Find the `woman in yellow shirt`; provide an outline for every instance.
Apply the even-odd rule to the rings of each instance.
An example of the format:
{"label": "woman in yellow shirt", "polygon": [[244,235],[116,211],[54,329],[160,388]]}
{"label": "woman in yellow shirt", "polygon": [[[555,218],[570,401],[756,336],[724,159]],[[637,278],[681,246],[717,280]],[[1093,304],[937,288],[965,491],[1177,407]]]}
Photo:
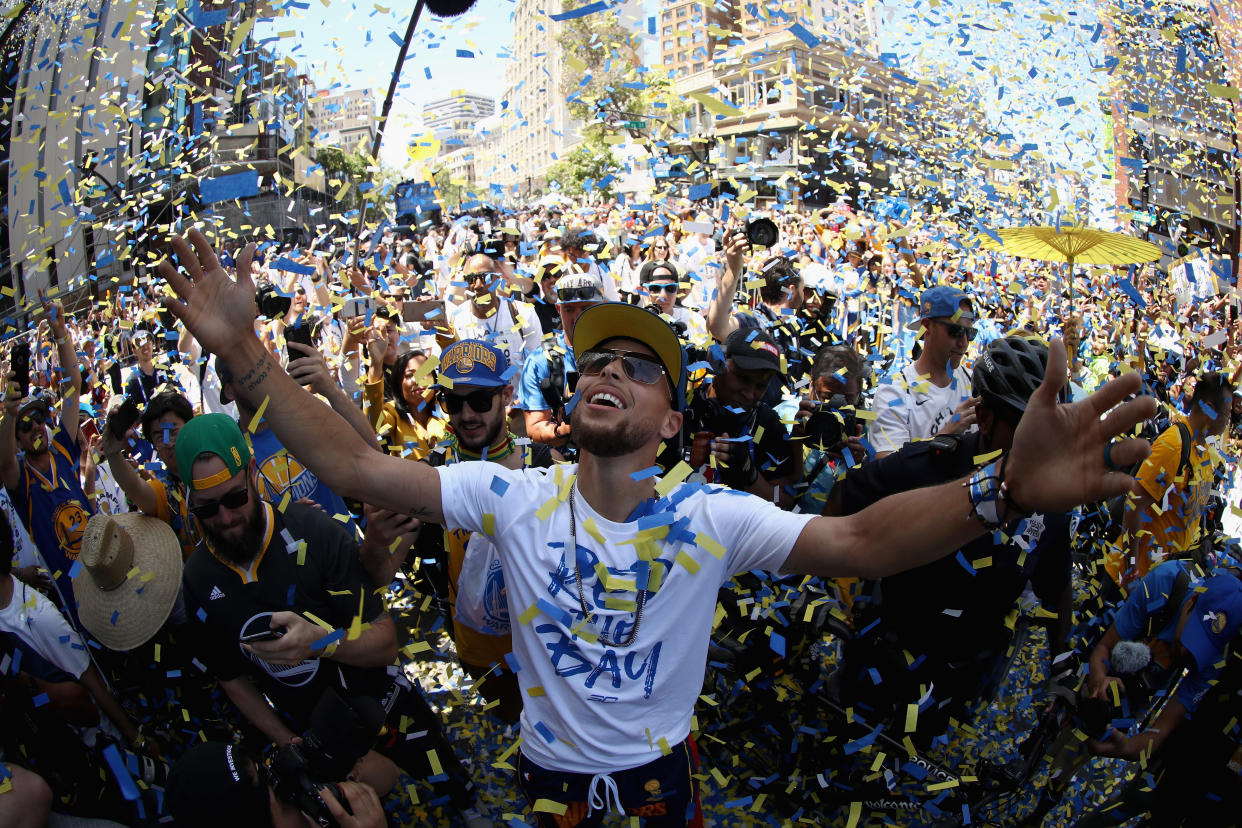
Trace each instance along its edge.
{"label": "woman in yellow shirt", "polygon": [[419,371],[428,358],[422,350],[411,350],[400,354],[394,364],[386,370],[383,364],[383,352],[387,341],[373,338],[366,343],[372,360],[364,388],[364,412],[389,453],[416,461],[426,456],[446,435],[444,419],[434,417],[434,376],[429,372],[420,375]]}

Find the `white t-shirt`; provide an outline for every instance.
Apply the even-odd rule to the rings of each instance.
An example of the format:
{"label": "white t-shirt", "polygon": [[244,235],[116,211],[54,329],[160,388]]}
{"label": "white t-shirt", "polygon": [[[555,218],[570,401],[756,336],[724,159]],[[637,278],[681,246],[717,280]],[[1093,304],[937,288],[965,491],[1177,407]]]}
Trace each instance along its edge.
{"label": "white t-shirt", "polygon": [[912,440],[928,438],[934,435],[949,421],[957,407],[971,397],[971,378],[961,365],[951,375],[949,385],[943,388],[934,385],[926,375],[920,376],[914,364],[907,366],[888,383],[877,386],[873,408],[876,417],[868,430],[867,438],[876,452],[893,452]]}
{"label": "white t-shirt", "polygon": [[[523,754],[543,768],[578,773],[612,772],[640,766],[662,755],[661,745],[674,746],[688,736],[695,700],[701,691],[718,588],[735,573],[753,569],[779,570],[810,517],[783,511],[761,498],[719,487],[677,487],[667,499],[677,505],[635,523],[613,523],[595,512],[579,494],[574,497],[585,596],[595,620],[584,623],[574,562],[564,554],[571,537],[569,500],[556,501],[576,465],[540,469],[509,470],[492,463],[464,462],[439,468],[445,525],[487,535],[496,543],[504,570],[518,676],[525,702],[522,718]],[[580,625],[583,633],[601,632],[610,641],[625,641],[633,624],[639,558],[634,541],[639,528],[672,525],[671,536],[654,542],[649,591],[636,640],[628,647],[609,647],[570,632]],[[613,590],[606,591],[596,572],[597,562],[606,566]],[[608,597],[630,606],[605,608]]]}
{"label": "white t-shirt", "polygon": [[527,357],[541,347],[543,333],[542,328],[532,306],[527,303],[501,299],[498,303],[496,312],[486,319],[479,319],[472,311],[469,300],[450,310],[450,321],[459,340],[470,339],[483,340],[504,352],[509,364],[513,369],[512,377],[520,377],[523,363]]}
{"label": "white t-shirt", "polygon": [[[14,578],[12,597],[7,607],[0,608],[0,631],[20,639],[33,652],[60,670],[79,680],[89,666],[90,660],[80,637],[53,603],[36,590],[31,588]],[[39,670],[31,670],[34,675]]]}

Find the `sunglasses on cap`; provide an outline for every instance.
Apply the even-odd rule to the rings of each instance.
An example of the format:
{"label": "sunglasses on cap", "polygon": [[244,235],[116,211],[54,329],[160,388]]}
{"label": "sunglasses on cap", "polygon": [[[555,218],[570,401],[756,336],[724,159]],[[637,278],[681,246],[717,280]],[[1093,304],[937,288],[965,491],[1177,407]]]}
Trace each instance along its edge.
{"label": "sunglasses on cap", "polygon": [[556,292],[559,302],[597,301],[600,298],[598,288],[592,285],[587,286],[558,288]]}
{"label": "sunglasses on cap", "polygon": [[217,515],[221,507],[227,508],[231,510],[240,508],[248,503],[249,497],[249,486],[228,493],[217,500],[191,504],[188,510],[199,519],[210,519]]}
{"label": "sunglasses on cap", "polygon": [[437,392],[437,398],[440,404],[449,415],[456,415],[462,411],[464,405],[469,405],[471,409],[477,413],[486,413],[492,410],[494,400],[501,388],[494,388],[475,391],[465,395],[451,394],[442,389]]}
{"label": "sunglasses on cap", "polygon": [[657,283],[650,283],[646,285],[646,289],[651,292],[657,292],[674,293],[678,290],[678,286],[676,283],[664,282],[659,282]]}
{"label": "sunglasses on cap", "polygon": [[973,341],[979,332],[973,328],[960,325],[942,320],[934,320],[945,328],[951,338],[965,338],[969,341]]}
{"label": "sunglasses on cap", "polygon": [[17,429],[19,433],[29,433],[34,427],[43,425],[46,420],[45,416],[42,411],[35,410],[21,418],[17,425]]}
{"label": "sunglasses on cap", "polygon": [[656,384],[666,373],[664,366],[654,357],[632,351],[599,349],[585,352],[577,361],[579,373],[583,375],[600,375],[605,367],[617,359],[621,360],[625,374],[629,379],[648,385]]}

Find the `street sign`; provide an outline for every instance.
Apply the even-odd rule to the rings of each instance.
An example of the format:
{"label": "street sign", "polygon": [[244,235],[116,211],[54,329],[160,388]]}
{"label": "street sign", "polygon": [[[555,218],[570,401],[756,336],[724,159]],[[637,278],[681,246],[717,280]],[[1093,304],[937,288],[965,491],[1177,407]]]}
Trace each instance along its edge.
{"label": "street sign", "polygon": [[646,128],[646,121],[626,121],[625,124],[625,128],[630,129],[642,129]]}

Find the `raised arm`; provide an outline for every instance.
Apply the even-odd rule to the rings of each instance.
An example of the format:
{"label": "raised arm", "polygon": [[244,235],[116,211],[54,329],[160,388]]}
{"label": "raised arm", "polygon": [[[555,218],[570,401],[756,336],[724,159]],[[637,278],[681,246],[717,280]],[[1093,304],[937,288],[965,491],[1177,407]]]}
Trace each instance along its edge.
{"label": "raised arm", "polygon": [[[1105,465],[1105,446],[1136,423],[1153,416],[1156,402],[1148,396],[1122,402],[1140,389],[1139,375],[1131,373],[1113,380],[1084,400],[1066,406],[1057,404],[1057,394],[1066,381],[1065,347],[1059,339],[1051,342],[1046,379],[1032,396],[1017,430],[1003,473],[1011,501],[1035,512],[1063,512],[1076,505],[1126,493],[1135,481],[1121,469],[1142,461],[1151,450],[1146,440],[1133,438],[1116,441],[1111,451],[1112,469]],[[784,567],[786,571],[825,575],[876,578],[922,565],[944,556],[985,532],[983,524],[972,515],[972,502],[964,480],[892,495],[849,517],[818,517],[803,529]]]}
{"label": "raised arm", "polygon": [[179,272],[166,260],[159,269],[181,300],[166,299],[166,305],[207,349],[224,358],[235,376],[234,389],[257,408],[265,405],[266,420],[282,444],[331,489],[344,496],[437,523],[442,520],[439,478],[435,468],[375,452],[342,416],[309,394],[277,364],[253,333],[253,320],[257,312],[249,265],[255,248],[249,244],[239,257],[236,281],[227,275],[206,238],[198,230],[191,230],[187,238],[175,237],[171,242],[184,273]]}
{"label": "raised arm", "polygon": [[79,399],[81,388],[81,375],[77,359],[76,347],[66,325],[64,310],[60,301],[49,303],[45,301],[43,306],[48,315],[51,332],[56,343],[58,356],[64,378],[59,392],[62,402],[60,417],[60,425],[71,442],[77,442],[80,412]]}
{"label": "raised arm", "polygon": [[745,257],[749,244],[743,231],[735,230],[725,239],[724,248],[726,266],[719,277],[716,295],[711,299],[707,312],[707,329],[717,341],[723,342],[739,325],[733,315],[733,309],[737,288],[743,274]]}

